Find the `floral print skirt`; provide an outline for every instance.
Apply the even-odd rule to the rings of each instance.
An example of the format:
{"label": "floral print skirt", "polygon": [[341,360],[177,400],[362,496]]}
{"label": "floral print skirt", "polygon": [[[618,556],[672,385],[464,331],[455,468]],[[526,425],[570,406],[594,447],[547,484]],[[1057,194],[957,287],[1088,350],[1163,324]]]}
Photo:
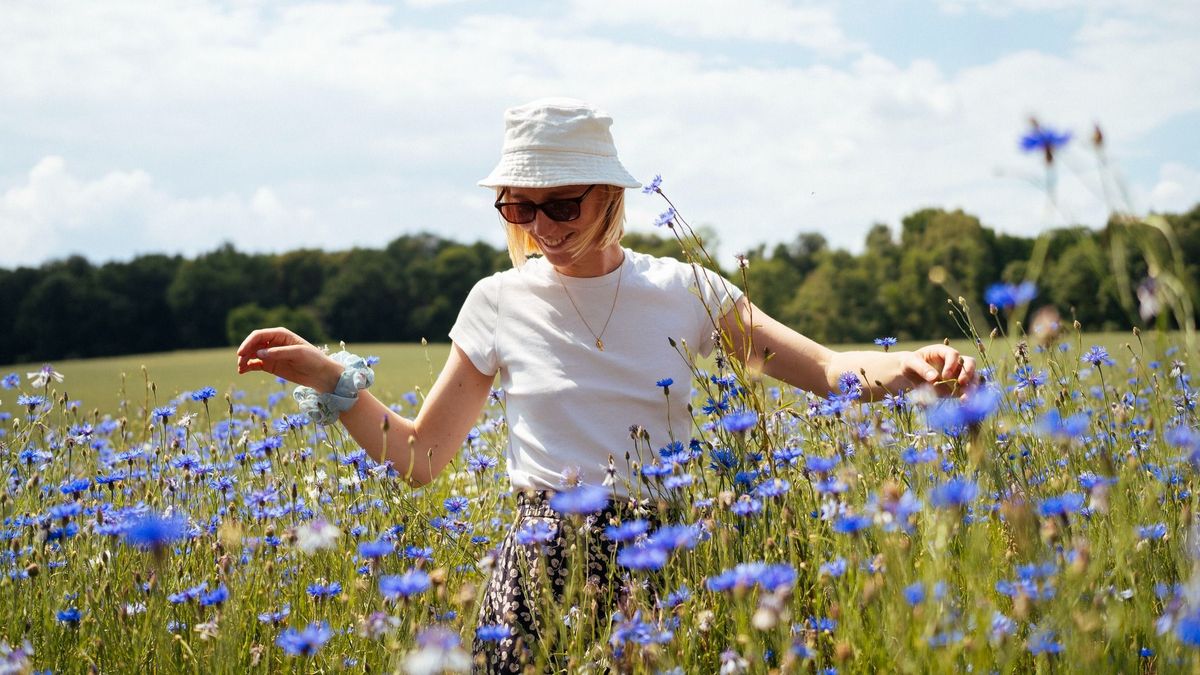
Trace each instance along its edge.
{"label": "floral print skirt", "polygon": [[502,543],[482,599],[473,649],[476,673],[524,673],[529,665],[539,666],[546,672],[565,672],[577,669],[577,665],[566,663],[558,646],[568,631],[575,640],[585,630],[591,643],[603,640],[622,585],[615,580],[617,544],[603,534],[618,510],[611,505],[603,512],[590,516],[563,516],[549,507],[550,492],[525,492],[518,494],[516,519]]}

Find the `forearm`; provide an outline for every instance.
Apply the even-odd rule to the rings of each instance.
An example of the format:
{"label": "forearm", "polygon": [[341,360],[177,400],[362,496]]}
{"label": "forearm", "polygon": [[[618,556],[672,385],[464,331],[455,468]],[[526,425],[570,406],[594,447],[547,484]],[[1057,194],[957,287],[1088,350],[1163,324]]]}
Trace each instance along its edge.
{"label": "forearm", "polygon": [[489,393],[493,378],[479,373],[459,349],[455,346],[443,371],[431,389],[415,419],[410,420],[392,411],[366,391],[360,392],[359,399],[352,408],[341,415],[340,420],[352,437],[373,457],[381,461],[388,461],[410,484],[423,485],[432,481],[454,458],[471,428],[478,420]]}
{"label": "forearm", "polygon": [[893,394],[912,387],[913,383],[905,376],[904,360],[908,352],[847,351],[845,352],[834,352],[826,367],[826,375],[831,391],[837,391],[839,387],[839,379],[845,372],[853,373],[863,385],[864,400],[878,400],[888,393]]}
{"label": "forearm", "polygon": [[434,448],[425,447],[420,443],[415,422],[392,411],[367,391],[361,391],[359,399],[351,409],[341,414],[340,421],[352,438],[376,461],[388,462],[412,485],[422,485],[431,481],[451,458],[435,464]]}

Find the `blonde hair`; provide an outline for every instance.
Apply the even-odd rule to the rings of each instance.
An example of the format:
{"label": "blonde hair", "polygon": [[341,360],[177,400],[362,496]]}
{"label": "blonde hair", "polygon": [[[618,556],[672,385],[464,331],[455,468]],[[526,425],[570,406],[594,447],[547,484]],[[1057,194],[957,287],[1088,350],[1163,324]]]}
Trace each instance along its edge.
{"label": "blonde hair", "polygon": [[[593,247],[600,249],[619,243],[624,233],[625,216],[624,201],[625,188],[599,183],[593,191],[598,193],[608,201],[603,208],[599,224],[580,234],[569,248],[570,253],[575,256]],[[542,253],[536,239],[529,234],[524,227],[507,222],[501,215],[500,219],[505,228],[509,255],[514,267],[520,268],[531,255]],[[498,200],[507,187],[496,187],[496,194]]]}

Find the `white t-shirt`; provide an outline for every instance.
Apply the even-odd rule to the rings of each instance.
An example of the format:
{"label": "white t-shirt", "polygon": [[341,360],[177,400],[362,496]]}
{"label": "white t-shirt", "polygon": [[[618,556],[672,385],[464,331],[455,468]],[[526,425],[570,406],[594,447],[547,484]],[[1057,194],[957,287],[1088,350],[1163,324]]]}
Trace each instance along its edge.
{"label": "white t-shirt", "polygon": [[[624,494],[625,453],[636,449],[629,428],[638,424],[647,430],[652,452],[674,440],[689,441],[693,423],[686,409],[691,389],[691,371],[667,338],[703,357],[712,352],[714,324],[743,294],[720,274],[669,258],[659,258],[625,249],[622,267],[598,278],[559,277],[543,258],[530,259],[522,268],[503,271],[478,281],[470,293],[449,336],[483,375],[500,374],[509,429],[508,470],[516,488],[562,489],[564,472],[576,473],[582,482],[599,485],[604,481],[610,454],[619,472],[617,491]],[[621,277],[619,295],[603,337],[604,351],[596,348],[595,339],[579,316],[580,311],[593,331],[602,331]],[[668,398],[655,383],[666,378],[675,380]],[[654,458],[642,456],[643,465]]]}

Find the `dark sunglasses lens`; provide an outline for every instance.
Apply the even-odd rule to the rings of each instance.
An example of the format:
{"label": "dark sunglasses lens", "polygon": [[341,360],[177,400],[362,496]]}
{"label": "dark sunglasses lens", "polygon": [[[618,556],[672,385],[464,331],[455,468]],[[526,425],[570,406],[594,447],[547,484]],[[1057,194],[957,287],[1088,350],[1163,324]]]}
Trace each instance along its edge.
{"label": "dark sunglasses lens", "polygon": [[570,200],[553,200],[542,205],[543,210],[550,219],[557,221],[570,221],[579,217],[580,213],[580,205],[574,201]]}
{"label": "dark sunglasses lens", "polygon": [[536,208],[531,204],[505,204],[500,207],[501,216],[507,221],[516,224],[521,224],[531,222],[536,217]]}

